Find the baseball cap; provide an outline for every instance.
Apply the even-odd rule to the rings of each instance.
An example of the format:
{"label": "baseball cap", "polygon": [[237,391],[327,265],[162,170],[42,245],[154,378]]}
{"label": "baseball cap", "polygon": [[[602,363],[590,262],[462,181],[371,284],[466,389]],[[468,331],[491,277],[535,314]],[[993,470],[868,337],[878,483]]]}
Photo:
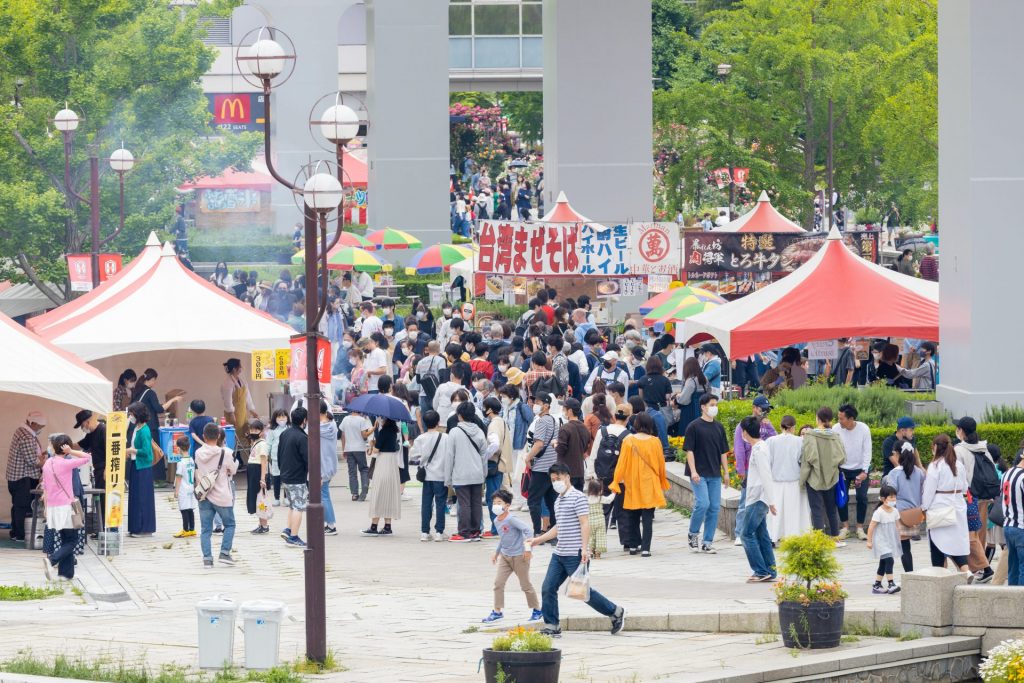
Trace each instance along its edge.
{"label": "baseball cap", "polygon": [[766,397],[762,396],[757,396],[753,401],[753,405],[765,411],[770,411],[772,408],[769,401]]}
{"label": "baseball cap", "polygon": [[33,423],[42,426],[47,426],[47,418],[42,412],[38,411],[32,411],[27,414],[26,418],[26,422]]}
{"label": "baseball cap", "polygon": [[537,394],[535,398],[536,400],[549,405],[553,404],[554,398],[552,394],[546,392],[542,392]]}
{"label": "baseball cap", "polygon": [[898,419],[897,424],[897,429],[912,429],[916,427],[915,423],[911,417],[907,416],[903,416]]}
{"label": "baseball cap", "polygon": [[971,434],[977,432],[977,424],[975,419],[966,415],[956,423],[956,427],[964,431],[965,434]]}
{"label": "baseball cap", "polygon": [[74,429],[79,429],[83,424],[87,420],[94,415],[92,411],[86,409],[77,412],[75,416],[76,421],[74,425]]}
{"label": "baseball cap", "polygon": [[665,329],[665,322],[659,321],[654,323],[653,328],[654,333],[661,335],[660,334],[664,333]]}
{"label": "baseball cap", "polygon": [[613,360],[617,361],[619,358],[618,353],[614,351],[607,351],[602,355],[602,360],[608,361],[609,360]]}

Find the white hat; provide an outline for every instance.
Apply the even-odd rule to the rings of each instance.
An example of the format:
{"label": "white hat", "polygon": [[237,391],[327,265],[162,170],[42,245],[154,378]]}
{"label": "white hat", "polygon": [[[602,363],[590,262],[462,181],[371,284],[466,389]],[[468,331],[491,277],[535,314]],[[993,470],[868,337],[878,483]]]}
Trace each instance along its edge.
{"label": "white hat", "polygon": [[619,358],[618,353],[613,350],[609,350],[604,353],[601,359],[606,361],[613,360],[617,361]]}
{"label": "white hat", "polygon": [[26,417],[26,422],[36,424],[42,426],[46,426],[47,422],[47,418],[42,412],[38,411],[30,411]]}

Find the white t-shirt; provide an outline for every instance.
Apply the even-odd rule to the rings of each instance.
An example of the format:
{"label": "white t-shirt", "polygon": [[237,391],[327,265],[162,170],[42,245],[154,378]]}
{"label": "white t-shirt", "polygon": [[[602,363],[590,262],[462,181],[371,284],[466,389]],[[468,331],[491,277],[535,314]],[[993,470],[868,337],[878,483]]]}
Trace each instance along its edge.
{"label": "white t-shirt", "polygon": [[871,521],[881,524],[884,523],[894,523],[900,519],[899,511],[895,508],[888,512],[885,511],[882,506],[879,506],[872,515]]}
{"label": "white t-shirt", "polygon": [[364,272],[360,272],[355,283],[358,288],[363,299],[372,299],[374,295],[374,282],[371,276]]}
{"label": "white t-shirt", "polygon": [[344,441],[344,449],[346,452],[367,451],[367,443],[362,433],[372,428],[372,424],[365,416],[350,414],[343,419],[341,423],[341,430]]}
{"label": "white t-shirt", "polygon": [[378,384],[379,380],[383,375],[376,375],[370,374],[370,371],[382,368],[386,368],[388,363],[386,353],[381,348],[377,348],[367,354],[364,361],[364,369],[367,373],[368,389],[372,391],[378,390]]}
{"label": "white t-shirt", "polygon": [[383,327],[382,320],[375,315],[371,315],[362,320],[360,334],[361,338],[369,338],[373,333],[383,332]]}

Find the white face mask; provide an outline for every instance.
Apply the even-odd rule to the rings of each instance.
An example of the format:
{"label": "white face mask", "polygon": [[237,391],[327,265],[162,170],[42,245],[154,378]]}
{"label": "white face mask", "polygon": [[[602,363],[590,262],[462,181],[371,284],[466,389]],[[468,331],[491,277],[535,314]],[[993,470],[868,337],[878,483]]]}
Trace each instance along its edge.
{"label": "white face mask", "polygon": [[505,510],[504,505],[496,504],[491,505],[491,510],[495,515],[499,516],[503,514]]}
{"label": "white face mask", "polygon": [[[129,414],[128,419],[129,423],[135,424],[137,421],[135,415]],[[38,431],[37,434],[39,433]]]}
{"label": "white face mask", "polygon": [[416,315],[417,319],[421,320],[425,320],[426,318],[426,313],[422,311],[418,311]]}
{"label": "white face mask", "polygon": [[284,426],[287,424],[287,420],[283,418],[276,420],[276,424],[279,426]]}
{"label": "white face mask", "polygon": [[394,335],[394,330],[387,327],[384,331],[385,336],[388,337],[393,337]]}
{"label": "white face mask", "polygon": [[511,400],[510,399],[506,397],[506,398],[501,398],[502,406],[507,409],[511,404]]}
{"label": "white face mask", "polygon": [[533,407],[533,411],[534,415],[539,416],[541,413],[542,408],[540,404],[535,404]]}
{"label": "white face mask", "polygon": [[561,480],[555,480],[552,484],[555,491],[560,495],[564,493],[567,489],[567,486],[565,482]]}
{"label": "white face mask", "polygon": [[353,344],[351,341],[346,340],[342,342],[342,347],[346,349],[348,349],[352,348]]}
{"label": "white face mask", "polygon": [[707,413],[709,417],[714,418],[717,416],[719,410],[717,405],[715,406],[711,406],[707,408]]}

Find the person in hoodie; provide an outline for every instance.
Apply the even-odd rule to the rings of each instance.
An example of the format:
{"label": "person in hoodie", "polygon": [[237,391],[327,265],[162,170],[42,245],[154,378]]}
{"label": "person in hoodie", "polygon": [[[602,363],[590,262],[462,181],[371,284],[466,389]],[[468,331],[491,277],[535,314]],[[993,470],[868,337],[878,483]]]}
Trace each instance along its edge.
{"label": "person in hoodie", "polygon": [[324,508],[324,535],[337,535],[336,518],[330,493],[330,483],[338,468],[338,429],[332,413],[326,401],[320,400],[320,449],[321,471],[321,501]]}
{"label": "person in hoodie", "polygon": [[[832,431],[832,423],[835,415],[830,407],[824,406],[818,410],[816,416],[817,428],[804,432],[800,468],[800,485],[806,489],[811,513],[812,526],[825,532],[834,538],[839,536],[839,518],[835,495],[835,489],[838,483],[840,467],[846,459],[845,449],[839,435]],[[836,540],[837,547],[846,546],[845,542]]]}
{"label": "person in hoodie", "polygon": [[[974,418],[964,416],[956,424],[956,436],[959,441],[954,448],[956,459],[966,472],[968,490],[972,495],[968,502],[967,509],[969,524],[970,551],[968,557],[969,570],[974,573],[974,583],[987,583],[992,581],[994,573],[985,554],[988,510],[994,499],[984,490],[980,480],[976,482],[976,463],[980,458],[988,461],[986,470],[996,474],[995,461],[990,453],[987,441],[978,439],[977,424]],[[994,489],[998,496],[998,488]]]}
{"label": "person in hoodie", "polygon": [[487,461],[497,449],[498,444],[489,444],[482,423],[470,401],[460,402],[456,411],[458,422],[448,433],[445,461],[446,465],[445,486],[454,487],[458,501],[458,533],[450,537],[450,542],[466,542],[480,540],[481,536],[483,486],[487,472]]}

